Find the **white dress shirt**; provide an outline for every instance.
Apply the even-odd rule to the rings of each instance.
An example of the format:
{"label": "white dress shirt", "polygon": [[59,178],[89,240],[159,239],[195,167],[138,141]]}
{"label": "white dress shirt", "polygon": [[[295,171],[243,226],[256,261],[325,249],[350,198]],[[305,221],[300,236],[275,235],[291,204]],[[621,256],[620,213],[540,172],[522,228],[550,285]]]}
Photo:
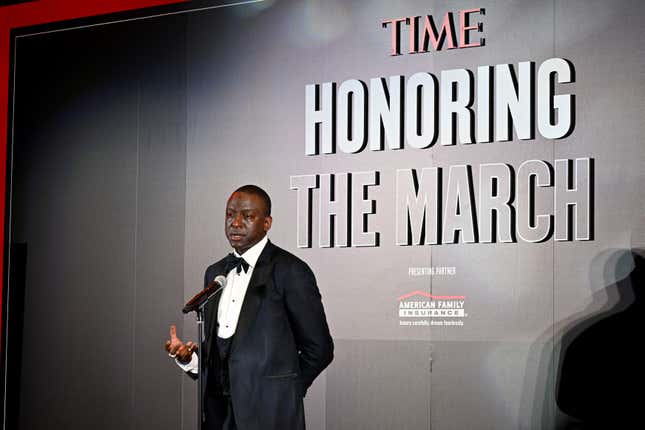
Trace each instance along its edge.
{"label": "white dress shirt", "polygon": [[[266,235],[258,242],[241,255],[234,251],[235,257],[242,257],[249,265],[248,271],[241,270],[239,274],[235,268],[228,272],[226,276],[226,284],[221,295],[217,312],[217,320],[219,325],[217,335],[222,338],[229,338],[235,334],[236,329],[245,295],[254,269],[258,259],[268,240]],[[193,373],[198,373],[198,355],[194,352],[190,362],[186,364],[180,363],[176,358],[176,363],[185,371]]]}

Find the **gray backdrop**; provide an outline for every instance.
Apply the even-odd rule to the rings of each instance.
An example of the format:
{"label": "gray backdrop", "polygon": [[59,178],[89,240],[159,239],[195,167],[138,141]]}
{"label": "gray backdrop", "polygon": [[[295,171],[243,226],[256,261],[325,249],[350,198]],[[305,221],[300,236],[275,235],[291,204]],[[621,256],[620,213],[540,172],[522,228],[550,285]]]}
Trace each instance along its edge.
{"label": "gray backdrop", "polygon": [[[640,27],[645,8],[637,1],[408,1],[404,2],[268,1],[17,38],[16,53],[11,241],[28,244],[20,415],[21,428],[146,428],[195,428],[196,386],[169,361],[162,348],[170,323],[178,323],[184,339],[197,338],[193,317],[181,319],[180,306],[201,288],[205,266],[229,252],[222,229],[225,200],[234,188],[249,182],[259,184],[271,194],[275,206],[270,240],[307,260],[316,274],[336,347],[335,360],[311,388],[306,399],[308,429],[483,429],[552,428],[563,419],[553,401],[561,339],[570,326],[614,305],[606,288],[627,273],[615,263],[619,251],[644,245],[643,180],[645,153],[642,148],[644,40]],[[307,84],[429,72],[532,60],[538,64],[551,57],[564,57],[575,65],[577,81],[566,88],[576,95],[576,127],[572,135],[556,142],[543,139],[447,147],[310,156],[304,154],[305,88]],[[595,237],[593,241],[402,246],[395,245],[395,169],[472,164],[504,162],[517,168],[526,159],[595,158]],[[380,246],[367,248],[318,248],[296,248],[296,193],[290,189],[290,175],[354,172],[380,170],[380,186],[370,188],[370,197],[377,201],[376,214],[370,217],[370,230],[380,232]],[[390,57],[390,32],[379,24],[389,18],[453,11],[484,6],[485,47]],[[397,297],[415,290],[467,297],[464,327],[400,327]],[[457,270],[453,276],[408,276],[408,267],[451,266]],[[539,203],[552,206],[552,190]]]}

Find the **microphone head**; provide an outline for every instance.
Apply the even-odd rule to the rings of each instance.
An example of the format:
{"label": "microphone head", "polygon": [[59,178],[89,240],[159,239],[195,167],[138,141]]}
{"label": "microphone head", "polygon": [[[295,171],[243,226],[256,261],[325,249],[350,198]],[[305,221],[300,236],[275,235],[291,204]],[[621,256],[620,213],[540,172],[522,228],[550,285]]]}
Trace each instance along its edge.
{"label": "microphone head", "polygon": [[226,276],[222,275],[219,275],[212,281],[218,284],[222,287],[224,287],[226,284]]}
{"label": "microphone head", "polygon": [[197,309],[201,306],[213,296],[222,290],[226,284],[226,277],[223,275],[218,275],[207,287],[198,293],[186,304],[182,310],[183,313],[188,313]]}

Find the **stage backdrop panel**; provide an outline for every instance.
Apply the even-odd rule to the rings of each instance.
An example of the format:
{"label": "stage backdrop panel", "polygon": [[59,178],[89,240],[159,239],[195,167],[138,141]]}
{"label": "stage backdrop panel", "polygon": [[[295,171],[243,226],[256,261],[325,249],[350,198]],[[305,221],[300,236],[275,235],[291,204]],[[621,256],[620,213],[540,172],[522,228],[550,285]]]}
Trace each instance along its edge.
{"label": "stage backdrop panel", "polygon": [[19,410],[10,410],[12,428],[33,429],[70,428],[179,428],[181,419],[181,378],[163,350],[169,323],[179,318],[183,296],[186,133],[185,16],[163,20],[104,26],[18,38],[16,45],[15,133],[13,141],[11,241],[27,245],[25,283],[12,294],[24,294],[21,365],[7,371],[21,370],[20,388],[8,396],[19,396]]}

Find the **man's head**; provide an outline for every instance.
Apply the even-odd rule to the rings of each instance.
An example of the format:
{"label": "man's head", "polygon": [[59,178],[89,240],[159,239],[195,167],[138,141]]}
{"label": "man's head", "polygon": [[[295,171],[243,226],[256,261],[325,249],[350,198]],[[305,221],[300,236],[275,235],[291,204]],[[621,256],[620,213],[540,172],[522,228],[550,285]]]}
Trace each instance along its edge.
{"label": "man's head", "polygon": [[226,208],[225,225],[225,233],[228,240],[232,247],[241,255],[264,237],[271,227],[272,220],[271,215],[271,202],[270,198],[266,192],[260,188],[254,185],[245,185],[234,191],[228,200]]}

